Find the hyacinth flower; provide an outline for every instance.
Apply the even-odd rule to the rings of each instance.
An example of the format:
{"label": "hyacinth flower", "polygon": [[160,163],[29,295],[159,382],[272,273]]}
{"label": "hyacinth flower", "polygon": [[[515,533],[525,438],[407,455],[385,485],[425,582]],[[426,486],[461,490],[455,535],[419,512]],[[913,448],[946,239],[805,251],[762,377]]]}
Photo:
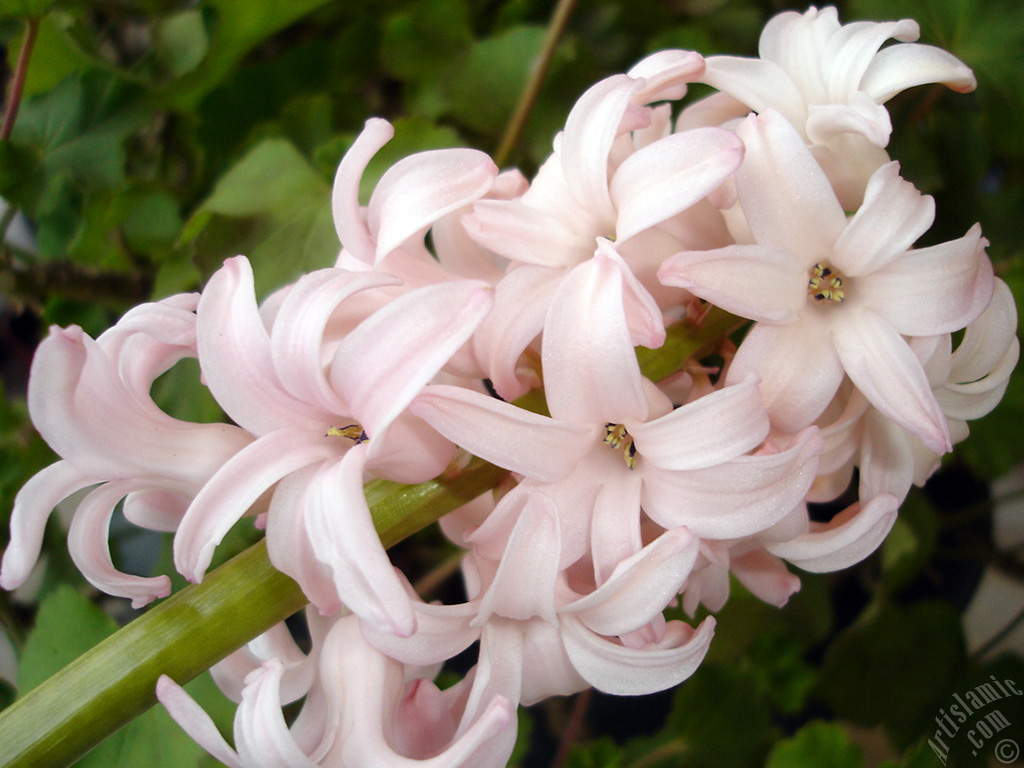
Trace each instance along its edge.
{"label": "hyacinth flower", "polygon": [[174,544],[175,564],[189,579],[200,581],[211,560],[214,548],[232,525],[270,488],[275,488],[265,520],[270,555],[277,568],[294,577],[325,614],[338,610],[342,603],[369,620],[406,636],[415,629],[412,613],[374,529],[362,489],[364,470],[400,482],[422,482],[442,472],[454,450],[423,424],[402,417],[406,405],[462,345],[491,306],[490,289],[478,281],[447,282],[402,295],[364,320],[355,330],[328,343],[323,332],[335,309],[351,294],[398,281],[383,273],[324,269],[301,278],[283,300],[268,331],[256,305],[251,268],[243,257],[229,260],[207,285],[197,308],[198,355],[210,391],[231,418],[258,438],[223,465],[193,501],[177,530]]}
{"label": "hyacinth flower", "polygon": [[742,216],[753,240],[713,250],[681,252],[666,262],[659,273],[664,282],[682,287],[731,312],[757,321],[739,348],[729,370],[729,380],[739,381],[754,373],[774,427],[793,433],[816,421],[831,402],[846,375],[876,409],[918,437],[933,452],[941,455],[952,448],[949,430],[920,361],[904,337],[929,336],[960,330],[979,316],[992,297],[993,271],[978,225],[958,240],[917,250],[911,247],[934,220],[934,202],[899,177],[897,163],[886,164],[871,176],[862,206],[848,220],[829,182],[797,132],[778,112],[748,117],[737,130],[747,148],[744,164],[735,176]]}
{"label": "hyacinth flower", "polygon": [[[214,723],[180,686],[164,675],[158,683],[157,696],[182,728],[213,756],[231,768],[495,768],[505,766],[515,741],[515,707],[501,695],[493,696],[465,728],[456,728],[469,696],[468,680],[441,692],[423,673],[427,670],[412,669],[375,649],[363,637],[357,617],[341,615],[332,620],[319,622],[313,639],[315,654],[289,663],[278,657],[267,658],[245,677],[234,722],[234,748],[224,740]],[[284,696],[286,674],[296,667],[317,672],[310,680],[300,715],[289,728],[281,707],[297,696]]]}
{"label": "hyacinth flower", "polygon": [[[914,43],[920,35],[919,25],[912,19],[888,22],[863,21],[840,25],[836,7],[812,8],[802,14],[790,10],[772,17],[761,33],[758,59],[719,55],[707,57],[702,81],[721,91],[687,110],[679,126],[714,124],[745,116],[748,111],[763,113],[771,108],[781,113],[802,137],[834,185],[839,198],[848,209],[857,207],[870,174],[889,160],[885,150],[893,127],[885,103],[908,87],[941,82],[957,92],[972,92],[977,82],[970,68],[950,53],[930,45]],[[890,37],[899,43],[882,48]]]}
{"label": "hyacinth flower", "polygon": [[706,396],[675,410],[665,396],[641,377],[627,318],[650,309],[630,293],[621,262],[610,250],[575,268],[561,283],[548,312],[543,339],[545,391],[550,419],[467,389],[431,385],[413,402],[412,411],[468,451],[523,476],[525,480],[492,515],[487,526],[501,528],[504,516],[517,514],[516,501],[536,487],[551,495],[562,508],[563,539],[561,561],[567,565],[587,554],[592,558],[600,580],[641,547],[641,510],[666,529],[685,525],[698,536],[724,539],[746,536],[771,526],[801,502],[813,477],[820,441],[811,427],[782,451],[745,456],[761,445],[769,429],[754,379]]}
{"label": "hyacinth flower", "polygon": [[75,492],[96,485],[80,502],[69,530],[69,550],[75,563],[95,586],[109,594],[130,598],[136,608],[171,592],[168,576],[143,577],[119,572],[111,561],[106,535],[115,506],[124,498],[124,516],[135,525],[158,531],[175,531],[191,499],[229,458],[250,444],[253,436],[229,424],[194,424],[171,418],[154,403],[149,392],[155,379],[183,358],[196,358],[195,295],[181,295],[132,309],[117,324],[94,341],[79,328],[54,328],[38,348],[30,376],[28,403],[34,425],[61,460],[35,475],[17,495],[11,519],[11,541],[4,554],[0,585],[11,590],[24,583],[38,557],[47,519],[56,504]]}
{"label": "hyacinth flower", "polygon": [[[742,144],[729,132],[712,128],[669,134],[669,105],[647,106],[654,101],[682,98],[689,83],[703,71],[703,58],[690,51],[662,51],[641,61],[627,73],[600,81],[579,98],[555,142],[555,149],[523,194],[512,200],[479,200],[462,222],[468,232],[482,247],[508,260],[508,271],[496,288],[495,307],[475,338],[476,353],[498,393],[507,400],[517,397],[537,382],[536,366],[520,371],[521,355],[541,333],[550,302],[562,279],[575,267],[611,242],[635,276],[628,279],[641,283],[666,304],[680,302],[686,296],[658,285],[654,276],[661,260],[685,246],[665,224],[698,204],[737,168],[742,158]],[[643,346],[658,347],[664,341],[664,329],[660,320],[651,326],[633,328]]]}

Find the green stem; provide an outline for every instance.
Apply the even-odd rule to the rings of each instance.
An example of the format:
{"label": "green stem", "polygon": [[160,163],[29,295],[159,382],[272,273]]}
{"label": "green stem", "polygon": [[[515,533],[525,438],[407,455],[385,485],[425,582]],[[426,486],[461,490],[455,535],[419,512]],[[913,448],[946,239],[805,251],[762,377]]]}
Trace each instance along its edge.
{"label": "green stem", "polygon": [[660,381],[679,371],[682,363],[692,358],[698,359],[714,351],[722,339],[748,322],[717,307],[711,307],[701,320],[695,323],[682,322],[668,328],[665,343],[657,349],[637,348],[637,357],[644,375],[653,381]]}
{"label": "green stem", "polygon": [[508,161],[513,150],[520,140],[529,116],[532,111],[553,59],[559,43],[573,11],[577,0],[559,0],[550,22],[540,55],[531,70],[529,79],[494,156],[495,163],[500,167]]}
{"label": "green stem", "polygon": [[[7,768],[57,768],[69,765],[107,736],[155,704],[155,681],[164,673],[182,685],[248,641],[302,608],[308,602],[296,583],[272,567],[262,541],[209,574],[202,583],[181,590],[92,649],[0,713],[0,766]],[[384,546],[389,546],[495,486],[508,472],[475,459],[456,477],[404,488],[392,483],[371,483],[366,490]]]}

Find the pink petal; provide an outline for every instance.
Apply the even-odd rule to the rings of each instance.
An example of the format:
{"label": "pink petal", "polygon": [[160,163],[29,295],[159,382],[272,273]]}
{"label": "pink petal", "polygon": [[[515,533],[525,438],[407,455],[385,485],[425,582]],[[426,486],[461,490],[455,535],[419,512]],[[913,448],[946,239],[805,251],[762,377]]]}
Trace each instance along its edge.
{"label": "pink petal", "polygon": [[562,271],[528,265],[511,270],[498,284],[495,291],[495,304],[493,310],[481,324],[473,341],[476,353],[499,395],[507,400],[513,400],[528,390],[533,383],[524,376],[522,382],[517,374],[517,366],[523,353],[541,332],[552,297],[563,275]]}
{"label": "pink petal", "polygon": [[647,416],[648,405],[623,306],[622,273],[615,263],[598,251],[592,260],[577,267],[562,280],[551,303],[545,325],[542,355],[546,394],[550,412],[557,418],[583,425],[642,420]]}
{"label": "pink petal", "polygon": [[274,366],[269,336],[257,309],[251,267],[244,257],[229,258],[211,278],[203,292],[197,312],[197,335],[200,363],[208,387],[218,402],[235,422],[252,433],[262,435],[281,427],[304,426],[319,429],[329,422],[329,412],[313,403],[301,401],[282,388]]}
{"label": "pink petal", "polygon": [[558,572],[560,545],[558,510],[553,501],[541,491],[534,491],[529,496],[509,539],[493,581],[481,599],[478,617],[472,622],[476,627],[484,624],[492,614],[518,620],[526,620],[536,616],[552,623],[555,619],[555,582]]}
{"label": "pink petal", "polygon": [[747,553],[732,557],[730,561],[730,569],[738,581],[742,584],[757,598],[781,608],[788,602],[789,597],[800,589],[800,579],[789,572],[780,560],[762,549],[755,549]]}
{"label": "pink petal", "polygon": [[412,634],[416,627],[415,618],[403,585],[396,575],[375,528],[363,491],[363,471],[368,447],[364,444],[351,448],[340,462],[325,463],[314,478],[307,498],[306,523],[316,558],[331,569],[338,594],[347,607],[364,620],[382,629],[404,637]]}
{"label": "pink petal", "polygon": [[325,327],[339,304],[354,293],[381,286],[401,284],[399,279],[385,273],[373,272],[354,273],[338,269],[325,269],[306,274],[295,283],[281,305],[274,322],[270,340],[270,347],[273,367],[283,388],[297,399],[324,411],[343,414],[348,411],[347,406],[329,384],[324,373],[323,348]]}
{"label": "pink petal", "polygon": [[475,203],[472,213],[465,216],[463,222],[467,231],[477,243],[511,261],[548,267],[570,267],[589,257],[593,248],[592,237],[582,236],[549,212],[537,209],[518,200],[482,200]]}
{"label": "pink petal", "polygon": [[621,133],[620,126],[633,98],[644,87],[644,82],[625,75],[615,75],[599,82],[586,91],[577,101],[567,119],[561,146],[562,169],[569,187],[588,211],[610,226],[616,220],[615,211],[609,192],[609,157],[614,141]]}
{"label": "pink petal", "polygon": [[829,572],[843,569],[865,558],[878,547],[892,526],[896,518],[899,503],[895,496],[883,493],[872,498],[864,505],[857,503],[838,515],[829,523],[815,531],[801,535],[788,542],[772,543],[765,546],[769,551],[809,572]]}
{"label": "pink petal", "polygon": [[881,104],[902,91],[918,85],[941,82],[957,92],[968,92],[974,90],[978,82],[969,67],[947,51],[931,46],[920,44],[891,45],[876,54],[860,82],[860,88]]}
{"label": "pink petal", "polygon": [[664,284],[684,288],[694,295],[739,316],[773,324],[788,324],[798,319],[807,304],[808,269],[792,252],[769,246],[753,245],[733,245],[713,250],[685,251],[666,259],[658,272],[659,281]]}
{"label": "pink petal", "polygon": [[627,73],[630,78],[643,78],[645,82],[644,87],[633,97],[636,103],[647,104],[656,101],[681,99],[687,92],[686,84],[694,81],[705,72],[705,63],[703,57],[694,51],[678,50],[662,50],[649,55],[633,66]]}
{"label": "pink petal", "polygon": [[470,337],[492,306],[492,290],[481,281],[456,281],[425,287],[398,297],[365,320],[339,344],[330,371],[330,380],[333,386],[349,403],[353,414],[371,438],[385,429],[388,425]]}
{"label": "pink petal", "polygon": [[188,694],[167,675],[160,675],[155,689],[157,698],[177,724],[195,741],[215,758],[229,768],[244,768],[243,764],[235,751],[229,746],[210,717]]}
{"label": "pink petal", "polygon": [[568,475],[583,456],[592,448],[595,438],[592,430],[532,413],[508,403],[462,388],[443,385],[427,386],[410,406],[411,411],[451,440],[475,455],[534,480],[552,482]]}
{"label": "pink petal", "polygon": [[[802,127],[806,117],[804,98],[789,74],[773,61],[719,55],[706,58],[706,71],[701,80],[745,105],[744,115],[747,111],[763,112],[770,107],[779,110],[794,125]],[[731,103],[726,106],[729,112],[734,111]]]}
{"label": "pink petal", "polygon": [[742,208],[751,230],[759,244],[786,249],[797,255],[803,265],[808,268],[820,260],[822,254],[830,253],[835,242],[846,226],[846,217],[836,198],[829,181],[807,148],[803,139],[783,116],[771,108],[761,115],[748,117],[736,129],[747,148],[743,164],[736,175],[736,183]]}
{"label": "pink petal", "polygon": [[758,392],[758,382],[756,376],[749,376],[741,382],[704,396],[675,410],[651,422],[627,425],[638,452],[648,462],[663,469],[672,470],[698,469],[719,464],[756,448],[769,433],[769,422]]}
{"label": "pink petal", "polygon": [[654,298],[609,240],[598,237],[596,252],[607,259],[619,269],[622,279],[622,299],[627,325],[632,343],[652,349],[659,348],[665,342],[666,334],[662,312]]}
{"label": "pink petal", "polygon": [[276,568],[294,579],[321,615],[332,615],[342,608],[330,568],[317,559],[313,550],[312,537],[308,531],[306,510],[312,502],[309,498],[319,467],[313,464],[283,477],[274,490],[267,512],[266,539],[269,559]]}
{"label": "pink petal", "polygon": [[284,668],[283,663],[276,658],[267,661],[249,677],[235,719],[235,738],[239,756],[247,768],[316,768],[316,764],[301,750],[288,730],[281,707],[280,691],[279,687]]}
{"label": "pink petal", "polygon": [[708,650],[715,624],[714,617],[705,618],[695,632],[681,622],[671,622],[664,642],[658,645],[639,649],[628,648],[594,634],[578,619],[566,616],[561,625],[566,651],[574,667],[589,683],[602,692],[617,695],[643,695],[673,687],[687,678],[696,670]]}
{"label": "pink petal", "polygon": [[844,313],[850,318],[833,327],[832,333],[836,351],[849,377],[869,401],[886,416],[915,434],[935,453],[940,455],[952,449],[945,417],[937,403],[920,362],[899,334],[875,313],[865,308],[855,312]]}
{"label": "pink petal", "polygon": [[336,231],[343,247],[362,262],[370,264],[374,262],[376,248],[371,234],[364,220],[359,203],[359,189],[362,177],[370,160],[394,136],[394,129],[387,121],[379,118],[371,118],[342,159],[335,177],[332,193],[332,208]]}
{"label": "pink petal", "polygon": [[457,447],[425,422],[410,413],[406,412],[399,415],[389,426],[385,433],[369,444],[367,470],[375,476],[401,483],[416,484],[425,482],[440,475],[457,456]]}
{"label": "pink petal", "polygon": [[427,151],[408,156],[395,164],[383,175],[374,191],[368,206],[368,226],[377,234],[376,263],[418,233],[423,231],[444,215],[468,205],[488,193],[498,172],[497,167],[485,153],[475,150],[458,148]]}
{"label": "pink petal", "polygon": [[608,580],[593,592],[560,610],[560,616],[574,615],[590,629],[600,635],[615,636],[636,630],[648,623],[661,613],[678,592],[689,576],[698,555],[699,540],[684,527],[666,532],[631,557],[620,562]]}
{"label": "pink petal", "polygon": [[933,198],[920,194],[912,184],[899,176],[899,163],[891,162],[878,169],[868,182],[863,203],[836,242],[832,266],[836,267],[848,278],[865,276],[899,259],[932,224],[935,210]]}
{"label": "pink petal", "polygon": [[753,374],[760,378],[759,391],[773,425],[785,432],[794,433],[814,422],[821,414],[835,395],[843,378],[843,368],[823,329],[811,318],[786,326],[755,325],[743,340],[727,374],[727,384],[738,382]]}
{"label": "pink petal", "polygon": [[290,473],[338,455],[337,439],[300,429],[282,429],[264,436],[230,459],[199,492],[183,518],[174,540],[174,556],[176,568],[191,581],[200,582],[212,559],[213,551],[222,538],[268,488]]}
{"label": "pink petal", "polygon": [[763,531],[782,519],[801,502],[813,480],[822,443],[815,427],[803,431],[793,446],[781,453],[739,457],[724,464],[699,470],[669,471],[644,465],[643,506],[648,515],[663,528],[687,527],[700,538],[735,539]]}
{"label": "pink petal", "polygon": [[963,328],[976,319],[988,304],[992,295],[994,281],[992,267],[984,249],[988,241],[981,237],[980,227],[976,225],[962,238],[930,247],[908,251],[873,273],[859,278],[850,286],[863,296],[862,302],[886,321],[900,334],[914,336],[928,336],[954,332]]}
{"label": "pink petal", "polygon": [[171,582],[167,576],[143,577],[121,572],[115,568],[111,559],[108,539],[110,522],[115,506],[128,493],[139,488],[140,480],[107,482],[89,493],[79,505],[68,531],[68,549],[75,564],[90,583],[105,593],[121,597],[131,598],[133,608],[141,608],[155,599],[166,597],[171,592]]}
{"label": "pink petal", "polygon": [[632,154],[623,161],[616,171],[610,186],[612,198],[618,210],[616,240],[621,242],[687,209],[715,189],[740,166],[743,158],[743,144],[734,133],[717,128],[700,128],[670,135]]}
{"label": "pink petal", "polygon": [[417,666],[427,666],[440,663],[462,652],[480,637],[480,627],[471,625],[479,610],[479,602],[445,605],[426,604],[418,601],[411,603],[416,617],[416,632],[408,637],[401,637],[364,622],[361,629],[367,641],[383,653],[405,664]]}
{"label": "pink petal", "polygon": [[10,518],[10,541],[4,553],[0,573],[0,587],[6,590],[15,590],[28,578],[39,557],[46,525],[52,510],[66,497],[99,481],[82,474],[67,461],[58,461],[42,470],[29,479],[16,495]]}
{"label": "pink petal", "polygon": [[590,535],[590,555],[593,562],[594,577],[597,584],[603,584],[621,562],[630,558],[643,548],[640,504],[642,479],[640,473],[631,471],[625,466],[622,456],[599,448],[588,458],[587,463],[593,465],[593,478],[598,487],[591,514]]}

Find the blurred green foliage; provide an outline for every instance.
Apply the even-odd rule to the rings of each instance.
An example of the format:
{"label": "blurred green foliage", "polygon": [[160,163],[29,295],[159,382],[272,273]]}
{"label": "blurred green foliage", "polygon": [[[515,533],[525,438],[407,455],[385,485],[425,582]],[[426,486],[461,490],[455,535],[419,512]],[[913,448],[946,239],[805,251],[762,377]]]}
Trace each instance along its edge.
{"label": "blurred green foliage", "polygon": [[[261,296],[304,271],[331,264],[339,250],[329,208],[329,189],[338,160],[369,116],[384,116],[396,125],[396,137],[370,165],[362,192],[365,201],[384,168],[410,151],[460,145],[496,150],[544,39],[554,4],[551,0],[390,0],[369,4],[325,0],[0,0],[0,36],[13,72],[30,17],[39,28],[19,114],[9,141],[0,141],[0,194],[33,223],[37,249],[8,248],[3,264],[6,396],[0,415],[0,546],[6,541],[6,519],[16,488],[53,458],[30,427],[22,398],[26,358],[46,323],[77,323],[96,334],[133,303],[198,288],[226,257],[245,252],[254,262]],[[805,577],[803,590],[781,611],[757,601],[735,584],[708,659],[643,733],[615,739],[587,726],[563,765],[573,768],[655,768],[659,766],[854,767],[872,764],[859,745],[867,734],[884,745],[888,768],[921,768],[941,762],[926,742],[948,698],[996,672],[1024,683],[1020,659],[984,663],[966,655],[960,612],[987,564],[1021,577],[1020,561],[993,550],[985,492],[953,508],[941,493],[914,492],[880,553],[842,575]],[[912,17],[922,24],[922,41],[947,48],[975,68],[980,88],[966,96],[936,86],[910,90],[889,103],[896,129],[890,149],[906,176],[937,199],[939,214],[930,241],[957,238],[977,220],[982,223],[996,268],[1021,302],[1024,292],[1024,8],[1018,0],[850,0],[838,3],[842,21]],[[777,11],[807,6],[775,0],[580,0],[511,162],[529,175],[541,164],[576,97],[589,85],[661,47],[688,47],[710,54],[754,55],[762,24]],[[69,563],[57,522],[46,544],[48,568],[38,609],[0,594],[0,618],[20,647],[22,689],[28,688],[114,629]],[[1024,461],[1024,374],[1017,372],[997,412],[976,424],[949,464],[983,484]],[[84,759],[82,765],[213,765],[162,713],[151,712]],[[155,396],[168,411],[195,420],[216,420],[220,414],[192,371],[179,366],[156,383]],[[541,707],[524,716],[515,765],[545,765],[543,744],[560,736]],[[228,731],[231,708],[201,680],[193,693]],[[950,765],[984,765],[960,739],[947,759]],[[1017,739],[1024,735],[1023,712],[1013,722]]]}

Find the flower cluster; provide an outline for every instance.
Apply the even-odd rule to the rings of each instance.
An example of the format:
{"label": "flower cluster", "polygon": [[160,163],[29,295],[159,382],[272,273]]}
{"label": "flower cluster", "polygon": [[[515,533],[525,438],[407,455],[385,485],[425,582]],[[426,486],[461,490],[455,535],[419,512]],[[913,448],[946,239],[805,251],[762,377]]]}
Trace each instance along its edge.
{"label": "flower cluster", "polygon": [[[233,749],[176,683],[162,678],[158,696],[191,735],[228,766],[503,766],[516,739],[515,706],[592,687],[616,694],[645,694],[678,684],[697,668],[712,641],[714,618],[695,625],[663,614],[722,608],[733,576],[757,597],[781,607],[800,585],[785,563],[816,572],[841,569],[869,555],[885,537],[906,494],[1001,396],[1018,355],[1013,297],[993,274],[979,226],[954,241],[914,249],[934,220],[934,202],[903,178],[885,150],[892,127],[884,103],[906,87],[940,81],[962,92],[975,87],[970,69],[943,50],[912,43],[919,30],[913,21],[840,25],[834,8],[778,15],[764,28],[758,60],[664,50],[593,86],[579,99],[535,178],[500,169],[482,152],[461,148],[416,154],[389,168],[363,208],[357,194],[367,163],[393,134],[386,120],[370,120],[340,164],[333,191],[334,220],[343,247],[335,267],[312,272],[258,304],[247,259],[229,259],[201,292],[138,307],[95,341],[76,328],[52,330],[36,356],[28,394],[32,420],[62,459],[29,481],[16,501],[0,582],[8,590],[25,580],[38,555],[46,517],[61,499],[88,487],[70,526],[70,553],[92,584],[141,605],[169,593],[169,580],[121,574],[111,563],[106,532],[116,504],[134,525],[174,533],[175,566],[200,582],[224,533],[247,514],[265,528],[270,560],[308,595],[312,651],[301,653],[282,625],[228,658],[213,670],[224,692],[239,702]],[[368,478],[421,483],[464,461],[469,453],[510,471],[507,483],[442,519],[442,531],[462,550],[466,603],[424,603],[392,565],[374,529],[362,488]],[[197,358],[205,384],[232,423],[191,425],[162,413],[149,396],[154,378],[185,357]],[[655,381],[638,361],[638,348],[669,350],[675,332],[701,341]],[[479,642],[479,661],[462,682],[441,692],[430,681],[443,662]],[[834,500],[848,488],[858,467],[858,500],[825,524],[811,520],[807,504]],[[672,104],[698,81],[718,90],[673,117]],[[700,335],[727,311],[746,331],[738,345],[725,333]],[[301,715],[287,727],[281,706],[304,697]]]}

